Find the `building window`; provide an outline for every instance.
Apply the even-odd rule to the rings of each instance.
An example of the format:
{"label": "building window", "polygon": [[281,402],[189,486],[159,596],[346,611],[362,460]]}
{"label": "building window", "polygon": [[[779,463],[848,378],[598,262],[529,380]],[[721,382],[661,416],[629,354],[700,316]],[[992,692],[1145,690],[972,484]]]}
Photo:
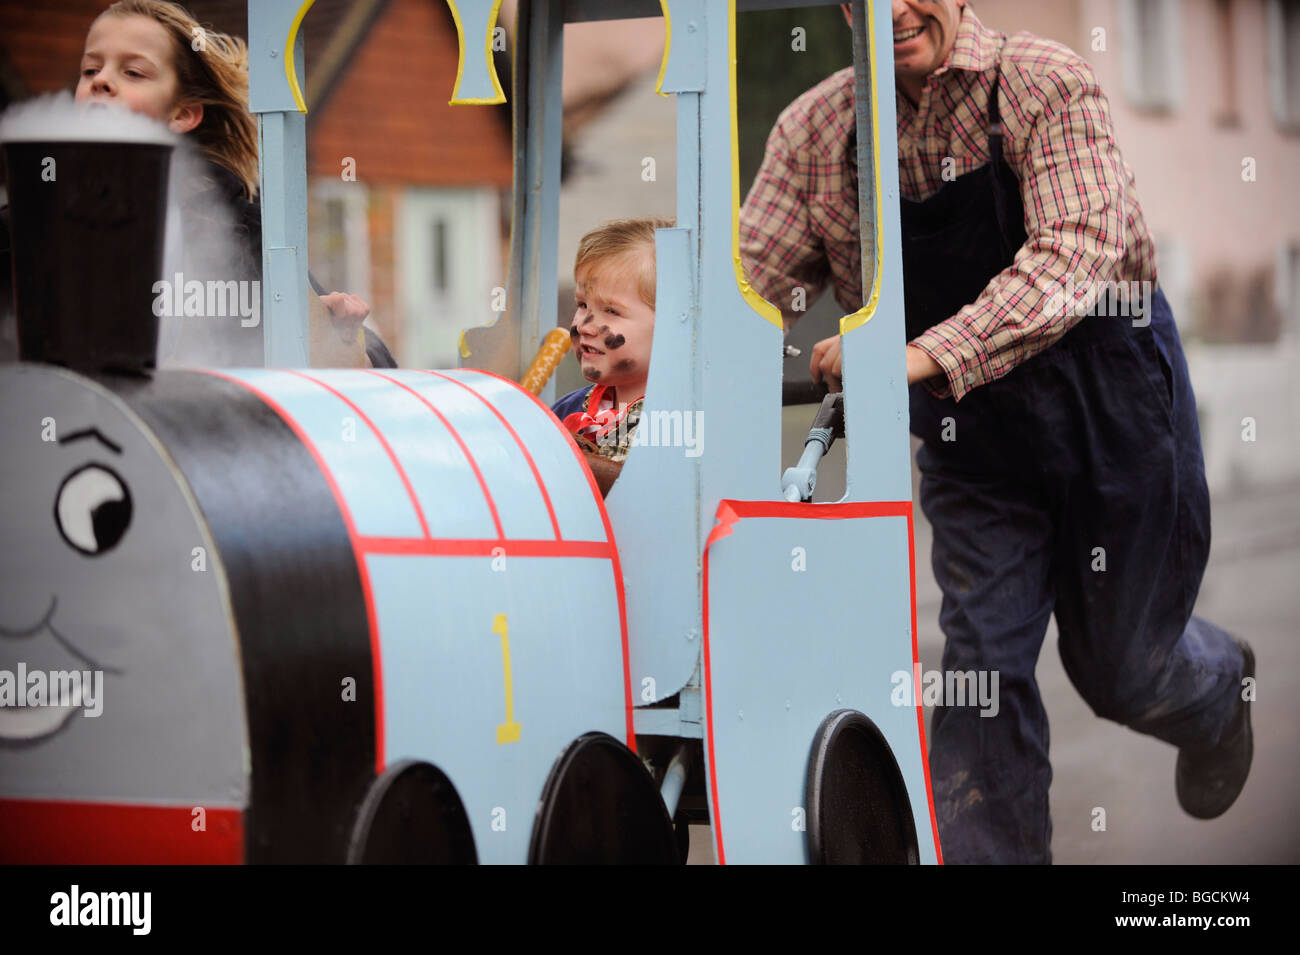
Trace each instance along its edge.
{"label": "building window", "polygon": [[427,368],[454,367],[459,359],[458,342],[462,330],[482,326],[498,316],[493,309],[494,289],[504,285],[503,271],[499,266],[501,240],[496,190],[487,188],[464,189],[409,187],[402,191],[395,224],[396,282],[401,317],[396,358],[402,366]]}
{"label": "building window", "polygon": [[447,232],[447,222],[445,218],[439,217],[434,220],[431,248],[433,252],[432,273],[434,291],[444,294],[448,291],[447,248],[448,237]]}
{"label": "building window", "polygon": [[311,249],[313,274],[330,289],[342,289],[346,287],[347,264],[346,259],[347,250],[344,200],[337,198],[328,198],[322,203],[323,226],[318,235],[318,240]]}
{"label": "building window", "polygon": [[1120,18],[1126,91],[1129,99],[1136,109],[1160,112],[1174,112],[1180,105],[1182,96],[1181,51],[1181,21],[1179,0],[1120,0]]}
{"label": "building window", "polygon": [[368,217],[369,198],[367,189],[359,183],[337,183],[331,180],[318,180],[312,184],[312,214],[310,221],[309,247],[311,272],[327,290],[349,292],[370,302],[370,255]]}
{"label": "building window", "polygon": [[1268,0],[1269,74],[1275,118],[1283,129],[1292,132],[1300,132],[1300,0]]}

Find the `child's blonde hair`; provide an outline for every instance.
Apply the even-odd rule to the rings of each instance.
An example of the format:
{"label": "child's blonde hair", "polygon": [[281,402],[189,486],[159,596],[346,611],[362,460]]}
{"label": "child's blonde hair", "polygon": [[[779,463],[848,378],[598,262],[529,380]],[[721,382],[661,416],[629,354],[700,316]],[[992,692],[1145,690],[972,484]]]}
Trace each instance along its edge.
{"label": "child's blonde hair", "polygon": [[618,264],[637,266],[638,291],[643,301],[651,307],[655,307],[656,271],[654,233],[657,228],[674,228],[675,219],[664,217],[640,217],[610,220],[587,233],[580,242],[574,264],[575,279],[584,272],[590,272],[599,263],[618,259]]}
{"label": "child's blonde hair", "polygon": [[172,42],[181,99],[203,105],[203,119],[191,133],[207,157],[233,174],[241,183],[249,200],[256,200],[258,187],[258,142],[256,121],[248,109],[248,51],[246,43],[240,38],[202,28],[196,19],[178,4],[161,0],[117,0],[101,16],[145,16],[164,26]]}

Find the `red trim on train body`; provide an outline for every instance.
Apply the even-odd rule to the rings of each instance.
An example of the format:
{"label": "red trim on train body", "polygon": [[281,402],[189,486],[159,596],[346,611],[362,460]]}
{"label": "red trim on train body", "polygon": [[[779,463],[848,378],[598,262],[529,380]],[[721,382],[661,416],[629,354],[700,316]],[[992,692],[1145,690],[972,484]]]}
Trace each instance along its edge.
{"label": "red trim on train body", "polygon": [[479,486],[491,515],[497,537],[505,537],[496,503],[475,458],[463,438],[442,412],[438,409],[424,396],[403,382],[373,369],[367,369],[368,373],[401,388],[413,396],[432,412],[447,430],[467,460]]}
{"label": "red trim on train body", "polygon": [[[495,405],[464,382],[458,379],[440,372],[429,370],[421,370],[421,372],[452,383],[465,390],[483,403],[504,426],[522,453],[534,477],[548,513],[556,539],[561,540],[562,536],[549,493],[532,456],[526,445],[505,416]],[[522,393],[532,395],[519,387],[516,383],[510,382]],[[471,371],[479,371],[475,369],[463,369]]]}
{"label": "red trim on train body", "polygon": [[[913,693],[913,700],[918,701],[922,700],[919,678],[920,673],[917,617],[915,543],[912,511],[909,506],[907,518],[908,526],[909,572],[911,595],[911,620],[914,682]],[[922,764],[937,864],[942,865],[943,860],[932,791],[931,777],[928,762],[928,750],[924,720],[924,707],[919,704],[916,708]]]}
{"label": "red trim on train body", "polygon": [[[908,531],[909,577],[913,669],[914,675],[919,669],[919,651],[917,633],[915,550],[913,527],[913,506],[911,501],[819,504],[766,501],[745,501],[721,500],[718,505],[717,522],[706,541],[703,557],[703,645],[702,649],[705,675],[705,709],[709,783],[713,798],[712,813],[718,864],[725,864],[725,851],[718,810],[718,795],[713,728],[709,619],[709,550],[715,542],[731,534],[735,523],[742,518],[790,518],[810,520],[839,520],[890,516],[906,518]],[[943,864],[933,800],[922,706],[917,706],[918,736],[933,838],[937,862]]]}
{"label": "red trim on train body", "polygon": [[[0,864],[102,865],[185,864],[240,864],[245,861],[243,812],[239,809],[201,806],[155,806],[89,802],[32,800],[0,798]],[[204,829],[195,830],[201,818]],[[194,811],[203,808],[202,817]]]}
{"label": "red trim on train body", "polygon": [[616,588],[623,661],[626,731],[626,741],[629,748],[636,752],[636,745],[633,716],[633,706],[627,619],[624,586],[618,549],[611,523],[601,494],[593,476],[574,439],[547,405],[536,396],[509,379],[489,371],[467,368],[462,371],[469,371],[506,382],[524,394],[546,413],[547,417],[553,421],[558,432],[563,435],[587,479],[590,492],[598,510],[606,535]]}
{"label": "red trim on train body", "polygon": [[424,538],[430,538],[430,532],[422,508],[406,471],[383,432],[360,408],[353,400],[332,386],[313,376],[301,371],[289,369],[282,369],[287,373],[314,383],[345,403],[353,412],[357,414],[376,437],[387,455],[405,489],[414,510]]}
{"label": "red trim on train body", "polygon": [[[624,705],[628,746],[635,751],[625,600],[621,570],[611,526],[597,487],[571,436],[556,422],[557,429],[564,435],[587,476],[606,534],[606,541],[569,541],[562,538],[547,488],[526,445],[495,405],[463,382],[437,372],[424,372],[455,384],[471,393],[503,423],[527,460],[547,508],[556,536],[555,540],[470,539],[378,537],[359,534],[341,489],[318,448],[303,428],[277,400],[253,384],[219,372],[202,370],[245,387],[279,415],[314,457],[337,502],[352,545],[367,606],[375,685],[376,776],[385,769],[382,666],[377,614],[365,557],[371,554],[461,556],[493,556],[494,548],[504,548],[507,555],[526,557],[572,557],[610,560],[615,583],[623,658]],[[400,475],[426,534],[427,528],[413,490],[393,450],[375,423],[347,398],[309,374],[292,373],[319,386],[350,404],[375,435]],[[496,518],[496,509],[472,451],[459,442]],[[383,374],[376,376],[409,390],[403,383]],[[423,403],[442,420],[443,416],[426,399]],[[520,389],[526,395],[553,416],[536,397]],[[493,377],[500,377],[473,369],[465,369]]]}
{"label": "red trim on train body", "polygon": [[527,557],[611,559],[612,546],[604,541],[567,541],[512,539],[478,539],[436,538],[429,540],[394,537],[362,536],[358,539],[366,554],[414,556],[450,556],[495,557],[500,553],[505,556]]}
{"label": "red trim on train body", "polygon": [[377,614],[368,569],[358,533],[346,499],[319,449],[297,420],[276,400],[260,388],[244,380],[215,370],[198,369],[204,373],[227,380],[243,387],[255,395],[281,418],[313,456],[334,497],[351,543],[366,606],[373,671],[375,736],[375,775],[381,775],[385,767],[384,738],[383,682]]}

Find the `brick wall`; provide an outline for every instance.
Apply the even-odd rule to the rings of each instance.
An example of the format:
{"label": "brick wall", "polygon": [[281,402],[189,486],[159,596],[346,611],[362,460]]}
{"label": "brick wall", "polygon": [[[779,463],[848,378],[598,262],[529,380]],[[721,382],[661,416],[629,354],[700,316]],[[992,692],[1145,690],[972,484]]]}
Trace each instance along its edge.
{"label": "brick wall", "polygon": [[393,0],[385,8],[317,116],[309,121],[309,170],[312,175],[338,176],[344,156],[355,158],[357,176],[368,183],[389,182],[434,186],[510,185],[511,178],[511,148],[509,126],[499,112],[509,107],[449,106],[458,57],[456,34],[444,4],[421,0]]}
{"label": "brick wall", "polygon": [[86,35],[92,22],[112,0],[61,0],[52,4],[0,3],[0,46],[11,70],[20,80],[28,95],[75,88]]}

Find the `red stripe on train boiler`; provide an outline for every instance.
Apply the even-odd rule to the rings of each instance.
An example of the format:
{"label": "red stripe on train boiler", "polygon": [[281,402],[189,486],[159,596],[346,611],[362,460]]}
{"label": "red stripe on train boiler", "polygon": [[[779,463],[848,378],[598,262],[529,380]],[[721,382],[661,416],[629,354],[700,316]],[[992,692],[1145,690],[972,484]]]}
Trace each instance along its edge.
{"label": "red stripe on train boiler", "polygon": [[450,556],[495,557],[499,551],[506,556],[530,557],[610,559],[615,556],[613,546],[605,541],[595,541],[504,539],[471,539],[437,538],[429,540],[414,538],[363,536],[357,539],[366,554],[414,556]]}
{"label": "red stripe on train boiler", "polygon": [[[558,541],[562,536],[552,502],[539,470],[528,448],[504,414],[488,399],[464,382],[454,377],[432,370],[419,369],[422,373],[430,375],[454,384],[475,397],[487,407],[505,428],[524,456],[537,485],[548,513],[555,537]],[[477,369],[463,369],[482,374],[491,374]],[[536,400],[535,396],[525,390],[524,394],[528,394]],[[516,382],[509,382],[516,387],[520,387]]]}
{"label": "red stripe on train boiler", "polygon": [[194,807],[165,807],[99,803],[0,799],[0,864],[241,864],[244,860],[244,834],[240,809],[205,807],[205,831],[194,831]]}
{"label": "red stripe on train boiler", "polygon": [[399,387],[411,394],[433,413],[449,433],[465,457],[479,485],[492,518],[497,536],[503,537],[504,533],[496,505],[477,462],[461,435],[441,411],[434,406],[426,397],[396,378],[368,368],[369,373]]}
{"label": "red stripe on train boiler", "polygon": [[[558,432],[563,435],[582,472],[586,475],[589,489],[601,519],[607,538],[615,583],[619,614],[622,647],[627,745],[635,752],[636,746],[633,718],[633,704],[625,595],[620,561],[611,523],[601,495],[591,472],[571,433],[564,428],[548,407],[537,396],[526,390],[520,389],[553,423]],[[476,369],[463,369],[507,382],[517,388],[518,384],[494,373]]]}
{"label": "red stripe on train boiler", "polygon": [[314,376],[302,371],[291,369],[283,369],[283,371],[314,383],[345,403],[354,413],[358,415],[375,436],[388,457],[405,489],[414,510],[423,535],[427,537],[431,536],[423,511],[408,475],[391,445],[384,434],[378,427],[352,399],[327,383]]}

